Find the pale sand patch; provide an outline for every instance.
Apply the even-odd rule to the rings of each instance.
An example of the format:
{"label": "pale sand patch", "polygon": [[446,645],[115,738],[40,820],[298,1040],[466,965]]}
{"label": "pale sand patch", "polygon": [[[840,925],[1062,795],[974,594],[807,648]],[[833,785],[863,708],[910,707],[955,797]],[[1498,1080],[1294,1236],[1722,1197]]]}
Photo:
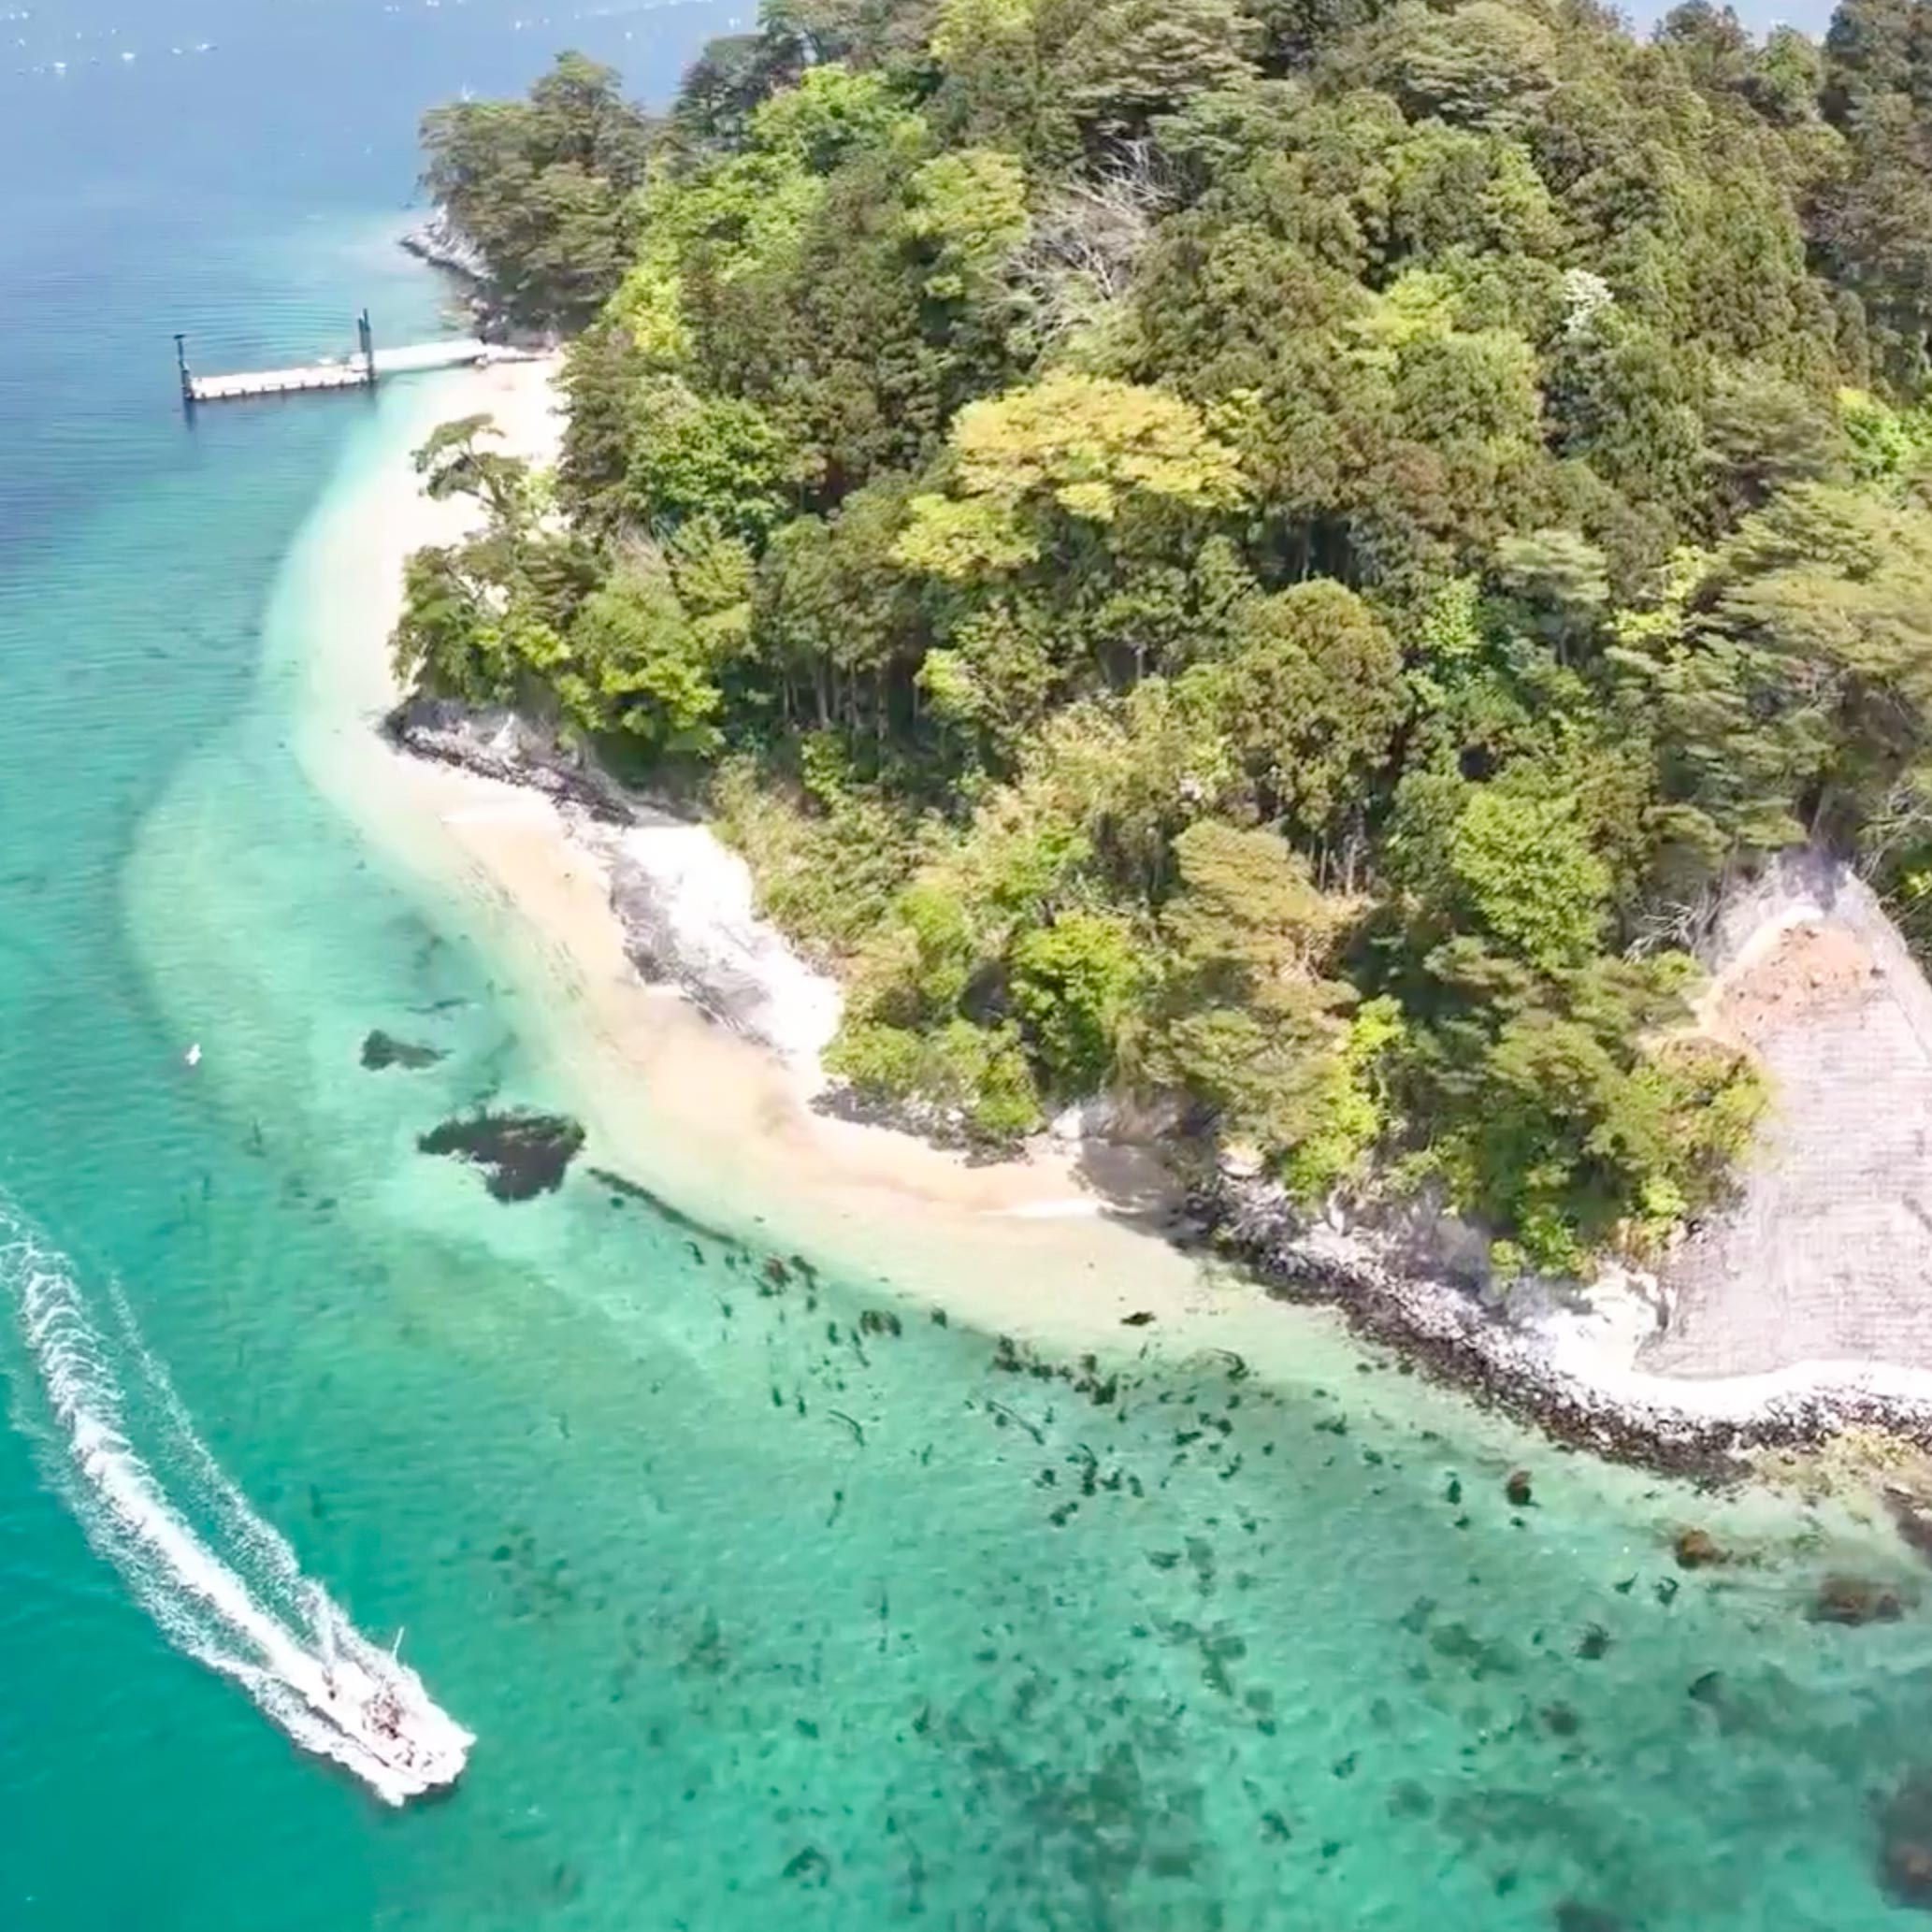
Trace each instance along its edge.
{"label": "pale sand patch", "polygon": [[[1067,1151],[1045,1147],[1028,1160],[976,1164],[901,1132],[824,1117],[806,1103],[813,1078],[640,981],[611,905],[608,858],[542,796],[395,752],[371,727],[396,695],[384,642],[399,608],[402,564],[411,549],[462,533],[464,507],[427,502],[400,455],[310,537],[308,581],[327,590],[329,607],[307,674],[301,751],[325,789],[512,969],[519,1028],[558,1076],[592,1136],[586,1159],[624,1173],[695,1215],[764,1225],[772,1246],[800,1245],[858,1275],[876,1275],[985,1328],[1084,1345],[1116,1338],[1123,1316],[1147,1310],[1204,1346],[1289,1352],[1309,1332],[1249,1290],[1227,1288],[1195,1262],[1112,1213]],[[506,431],[504,447],[546,461],[557,445],[550,364],[511,365],[443,379],[411,427],[412,442],[437,422],[488,409]]]}
{"label": "pale sand patch", "polygon": [[1761,1053],[1775,1035],[1856,1002],[1866,995],[1879,970],[1868,946],[1852,930],[1809,918],[1779,926],[1751,956],[1713,981],[1699,1015],[1708,1031],[1729,1044]]}
{"label": "pale sand patch", "polygon": [[[614,906],[633,936],[631,955],[650,977],[659,968],[700,1007],[776,1053],[794,1073],[804,1094],[816,1093],[826,1085],[821,1058],[836,1032],[843,1007],[842,990],[835,979],[811,967],[757,912],[755,882],[747,862],[721,843],[706,826],[670,819],[633,826],[596,844],[613,860]],[[642,930],[654,934],[650,953],[641,960],[636,936]]]}

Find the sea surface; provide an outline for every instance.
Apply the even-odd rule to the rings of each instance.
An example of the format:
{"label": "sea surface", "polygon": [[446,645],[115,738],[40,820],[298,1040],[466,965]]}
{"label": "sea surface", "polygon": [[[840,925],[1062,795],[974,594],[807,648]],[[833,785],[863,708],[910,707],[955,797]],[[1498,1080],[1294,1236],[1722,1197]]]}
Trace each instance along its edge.
{"label": "sea surface", "polygon": [[[1879,1807],[1932,1752],[1932,1572],[1836,1506],[1714,1497],[1554,1452],[1298,1316],[1294,1373],[1272,1383],[1228,1355],[1167,1360],[1131,1332],[1087,1361],[1019,1355],[923,1305],[791,1260],[779,1203],[746,1204],[743,1226],[701,1225],[575,1172],[556,1196],[504,1207],[414,1136],[475,1100],[568,1103],[517,1023],[517,992],[452,896],[368,848],[293,757],[304,659],[329,612],[311,537],[421,422],[422,395],[180,413],[173,402],[172,331],[210,368],[344,349],[363,303],[392,343],[439,328],[444,292],[398,253],[418,110],[458,91],[517,88],[563,43],[614,60],[656,94],[728,12],[499,0],[57,0],[0,20],[0,1932],[782,1932],[916,1925],[986,1932],[1272,1932],[1272,1928],[1868,1928],[1919,1923],[1881,1890]],[[459,1790],[404,1809],[310,1751],[288,1665],[397,1636],[425,1695],[478,1738]],[[1896,1588],[1901,1618],[1849,1629],[1809,1615],[1822,1579],[1842,1571]],[[366,1072],[357,1045],[378,1025],[447,1053],[426,1071]],[[1705,1526],[1740,1560],[1682,1573],[1669,1539]]]}

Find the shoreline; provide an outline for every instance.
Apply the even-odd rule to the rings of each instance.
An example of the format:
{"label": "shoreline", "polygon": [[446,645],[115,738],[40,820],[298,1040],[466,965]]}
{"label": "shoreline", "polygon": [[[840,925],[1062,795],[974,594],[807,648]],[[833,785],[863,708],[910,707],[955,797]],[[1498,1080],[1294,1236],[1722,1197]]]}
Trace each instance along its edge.
{"label": "shoreline", "polygon": [[[977,1165],[899,1131],[829,1117],[810,1104],[818,1084],[798,1047],[783,1057],[707,1017],[672,984],[646,984],[612,902],[617,829],[593,816],[583,795],[560,802],[530,786],[401,750],[382,728],[397,698],[385,645],[401,600],[401,565],[411,550],[461,534],[464,505],[428,503],[400,454],[391,454],[314,537],[324,551],[354,552],[383,584],[382,607],[340,611],[304,666],[296,750],[317,783],[372,843],[440,892],[510,965],[514,1018],[589,1134],[583,1163],[618,1173],[698,1218],[735,1224],[905,1298],[945,1307],[978,1330],[1079,1351],[1152,1338],[1124,1319],[1152,1312],[1160,1340],[1292,1359],[1294,1329],[1259,1296],[1218,1287],[1226,1273],[1146,1234],[1087,1187],[1073,1151]],[[558,432],[548,408],[549,362],[446,374],[409,395],[408,446],[440,422],[485,410],[498,417],[506,449],[546,458]],[[684,829],[712,847],[709,885],[743,865],[699,828]]]}
{"label": "shoreline", "polygon": [[1769,1452],[1818,1450],[1851,1432],[1871,1432],[1913,1450],[1932,1453],[1932,1373],[1857,1361],[1803,1361],[1771,1372],[1723,1377],[1668,1377],[1616,1363],[1574,1326],[1565,1334],[1513,1323],[1446,1281],[1390,1268],[1362,1243],[1342,1236],[1279,1243],[1272,1226],[1247,1226],[1239,1201],[1202,1205],[1271,1298],[1292,1307],[1333,1307],[1362,1342],[1390,1348],[1436,1381],[1557,1441],[1602,1459],[1696,1479],[1727,1481],[1750,1474],[1750,1457]]}
{"label": "shoreline", "polygon": [[[1799,1362],[1769,1374],[1709,1379],[1645,1374],[1634,1348],[1576,1320],[1550,1325],[1508,1320],[1449,1281],[1386,1265],[1368,1246],[1319,1226],[1294,1234],[1228,1200],[1192,1199],[1192,1230],[1176,1223],[1178,1187],[1151,1188],[1144,1150],[1047,1143],[1021,1159],[975,1163],[904,1132],[820,1111],[816,1051],[836,1021],[826,987],[751,915],[749,874],[705,829],[614,800],[596,784],[534,778],[515,743],[479,757],[471,732],[411,749],[382,727],[398,698],[385,656],[408,552],[461,534],[463,506],[427,502],[406,466],[386,460],[347,517],[382,547],[383,608],[361,613],[357,644],[321,656],[309,680],[326,755],[310,757],[319,778],[373,838],[417,869],[449,878],[518,963],[524,1031],[535,1032],[589,1135],[585,1160],[701,1216],[730,1220],[992,1334],[1072,1349],[1223,1348],[1291,1374],[1309,1333],[1288,1310],[1331,1310],[1357,1339],[1392,1349],[1432,1379],[1599,1457],[1697,1477],[1743,1474],[1750,1450],[1814,1448],[1848,1428],[1869,1428],[1932,1449],[1932,1374],[1865,1362]],[[485,409],[497,417],[510,451],[547,462],[556,446],[553,359],[446,377],[420,427]],[[687,972],[688,948],[714,942],[734,972],[752,944],[798,973],[776,1025],[736,1031],[700,1010],[705,965]],[[639,837],[661,842],[641,874],[658,904],[655,983],[641,974],[622,880]],[[677,890],[665,887],[667,843],[700,870],[712,929],[678,932]],[[1113,1157],[1131,1177],[1104,1193],[1082,1167]]]}

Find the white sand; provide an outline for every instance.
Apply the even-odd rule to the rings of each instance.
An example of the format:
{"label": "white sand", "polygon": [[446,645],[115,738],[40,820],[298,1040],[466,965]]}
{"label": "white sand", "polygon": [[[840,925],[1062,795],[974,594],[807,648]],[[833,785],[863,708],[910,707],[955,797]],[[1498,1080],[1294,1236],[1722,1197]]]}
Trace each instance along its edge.
{"label": "white sand", "polygon": [[666,932],[665,949],[678,963],[673,976],[700,1007],[727,1009],[736,1028],[778,1055],[796,1073],[806,1094],[825,1086],[821,1057],[840,1024],[842,995],[837,981],[811,967],[757,911],[755,882],[743,858],[723,844],[706,827],[668,820],[625,829],[613,841],[620,876],[630,893],[648,891]]}
{"label": "white sand", "polygon": [[[1184,1328],[1193,1345],[1290,1352],[1305,1327],[1249,1290],[1231,1287],[1111,1211],[1076,1171],[1076,1155],[1050,1147],[1027,1160],[977,1165],[902,1133],[826,1118],[806,1104],[817,1052],[836,1016],[824,984],[753,918],[745,868],[700,828],[643,828],[622,834],[629,857],[670,883],[691,944],[713,945],[764,975],[781,1056],[736,1036],[636,973],[610,903],[610,857],[540,795],[396,753],[373,728],[396,695],[385,643],[399,607],[402,565],[410,550],[461,534],[464,507],[426,502],[399,455],[312,538],[315,571],[333,592],[309,671],[299,750],[322,786],[510,968],[518,1030],[561,1080],[590,1134],[587,1161],[616,1169],[697,1215],[764,1225],[764,1237],[939,1303],[979,1327],[1085,1346],[1119,1339],[1123,1315],[1154,1311],[1164,1345]],[[439,379],[410,430],[412,443],[438,422],[487,409],[506,430],[505,446],[544,461],[557,446],[549,365],[531,363]],[[1146,1189],[1147,1175],[1122,1157],[1123,1183]]]}

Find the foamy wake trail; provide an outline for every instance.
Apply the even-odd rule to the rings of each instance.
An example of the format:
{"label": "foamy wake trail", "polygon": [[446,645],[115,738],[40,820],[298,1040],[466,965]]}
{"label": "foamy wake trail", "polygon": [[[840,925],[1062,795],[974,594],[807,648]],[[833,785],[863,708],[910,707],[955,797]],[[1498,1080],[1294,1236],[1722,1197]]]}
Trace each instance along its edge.
{"label": "foamy wake trail", "polygon": [[[124,1295],[109,1291],[108,1323],[99,1321],[66,1260],[46,1248],[0,1204],[0,1267],[42,1388],[62,1486],[92,1542],[177,1648],[236,1682],[301,1747],[347,1766],[392,1805],[454,1781],[472,1737],[431,1700],[416,1673],[362,1636],[318,1583],[304,1575],[287,1539],[253,1511],[196,1434],[165,1370],[142,1342]],[[156,1417],[151,1445],[178,1484],[188,1485],[208,1534],[196,1529],[137,1447],[116,1362],[139,1381],[141,1415]]]}

